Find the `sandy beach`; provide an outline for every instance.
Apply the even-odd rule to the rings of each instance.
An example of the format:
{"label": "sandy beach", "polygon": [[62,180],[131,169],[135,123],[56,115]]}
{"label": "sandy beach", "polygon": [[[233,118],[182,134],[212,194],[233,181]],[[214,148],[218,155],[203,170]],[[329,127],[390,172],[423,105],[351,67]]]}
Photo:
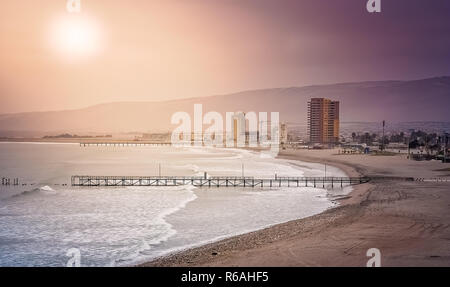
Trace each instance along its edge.
{"label": "sandy beach", "polygon": [[346,155],[338,154],[337,150],[298,150],[282,152],[279,157],[310,162],[326,163],[338,167],[351,176],[398,177],[397,179],[378,179],[362,185],[357,185],[348,197],[339,200],[339,206],[314,216],[289,222],[177,253],[140,265],[141,266],[365,266],[368,259],[365,254],[369,248],[378,248],[381,252],[381,266],[450,266],[450,182],[418,181],[404,181],[400,177],[427,178],[434,178],[438,177],[450,179],[450,165],[435,161],[421,162],[408,160],[404,155],[386,156],[356,155]]}

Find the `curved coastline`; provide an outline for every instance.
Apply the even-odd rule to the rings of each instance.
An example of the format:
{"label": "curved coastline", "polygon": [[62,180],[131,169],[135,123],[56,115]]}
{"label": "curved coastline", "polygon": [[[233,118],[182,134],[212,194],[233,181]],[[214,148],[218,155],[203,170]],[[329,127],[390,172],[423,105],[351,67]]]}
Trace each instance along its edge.
{"label": "curved coastline", "polygon": [[448,210],[450,199],[448,182],[395,180],[395,178],[427,178],[450,177],[441,163],[436,161],[420,162],[409,160],[404,156],[338,155],[337,150],[298,150],[281,152],[280,158],[307,162],[326,163],[342,170],[350,176],[373,176],[392,177],[394,180],[378,180],[355,186],[348,196],[339,200],[340,205],[309,217],[291,221],[253,232],[233,237],[159,258],[137,266],[144,267],[175,266],[278,266],[282,267],[305,266],[366,266],[368,248],[378,248],[381,252],[383,266],[450,266],[450,252],[448,246],[450,214]]}
{"label": "curved coastline", "polygon": [[[214,260],[218,254],[223,256],[230,252],[234,252],[235,250],[248,249],[282,238],[288,234],[293,225],[297,225],[303,221],[307,221],[320,215],[326,213],[331,212],[340,206],[347,204],[348,199],[362,190],[360,187],[353,187],[349,194],[333,199],[328,200],[340,203],[335,207],[330,208],[322,212],[309,217],[292,220],[287,222],[270,225],[254,231],[250,231],[242,234],[231,236],[225,236],[221,239],[211,241],[192,246],[165,254],[150,261],[136,265],[142,267],[173,266],[209,266],[209,260]],[[326,163],[333,167],[341,170],[348,176],[362,176],[362,173],[355,167],[328,160],[321,160],[316,158],[298,157],[286,154],[281,154],[276,158],[296,162],[319,163],[321,164]]]}
{"label": "curved coastline", "polygon": [[[304,218],[321,213],[333,207],[353,189],[353,187],[348,186],[335,195],[331,195],[327,189],[317,188],[323,191],[315,197],[322,198],[328,202],[328,206],[309,214],[302,215],[271,222],[257,227],[249,227],[230,234],[226,234],[196,242],[192,242],[188,244],[171,248],[151,256],[143,254],[142,256],[138,256],[133,264],[127,264],[122,266],[138,266],[164,258],[204,246],[215,243],[235,237],[255,232],[273,227],[283,223]],[[304,169],[311,169],[312,171],[305,175],[301,176],[318,176],[316,175],[308,174],[312,172],[317,172],[317,166],[308,164],[309,162],[298,160],[289,160],[289,158],[275,158],[271,158],[279,161],[275,165],[285,166],[285,168]],[[242,154],[250,154],[259,158],[261,155],[260,151],[256,149],[224,149],[227,151],[237,152],[236,158],[243,158]],[[336,176],[346,176],[346,174],[343,170],[329,166],[329,174]],[[210,148],[215,151],[222,149],[218,148]],[[206,149],[194,148],[204,152]],[[317,164],[317,162],[311,161],[311,163]],[[222,157],[217,159],[223,159]]]}

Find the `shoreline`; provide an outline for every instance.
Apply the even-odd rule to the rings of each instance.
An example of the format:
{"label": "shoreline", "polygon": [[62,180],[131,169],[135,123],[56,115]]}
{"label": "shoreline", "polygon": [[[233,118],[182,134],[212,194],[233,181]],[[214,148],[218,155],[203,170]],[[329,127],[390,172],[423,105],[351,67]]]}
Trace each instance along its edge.
{"label": "shoreline", "polygon": [[[136,266],[145,267],[170,266],[365,266],[367,249],[375,247],[381,249],[383,266],[450,266],[450,247],[447,247],[450,236],[448,207],[450,202],[450,195],[444,193],[450,187],[445,183],[434,183],[394,181],[386,183],[380,181],[353,186],[353,190],[346,197],[338,199],[339,205],[316,215],[279,224],[266,228],[163,256]],[[449,176],[440,174],[437,168],[445,166],[435,162],[420,162],[406,161],[402,156],[380,157],[357,155],[336,155],[333,150],[305,151],[283,151],[278,158],[318,163],[326,163],[342,170],[349,176],[407,176],[418,177]]]}
{"label": "shoreline", "polygon": [[[236,235],[228,236],[230,237],[224,236],[225,238],[204,243],[200,243],[196,245],[166,254],[155,258],[147,262],[146,262],[135,265],[139,267],[174,266],[187,266],[180,263],[185,261],[176,262],[175,265],[169,264],[167,266],[167,260],[171,261],[175,258],[175,262],[180,259],[174,257],[182,256],[183,257],[192,255],[188,253],[194,252],[209,253],[205,250],[213,249],[217,249],[216,246],[234,239],[239,240],[243,237],[257,235],[261,232],[273,229],[277,229],[284,226],[298,221],[307,220],[328,212],[347,204],[349,198],[350,198],[355,194],[358,194],[367,189],[361,185],[354,185],[348,194],[332,199],[328,199],[332,202],[338,202],[338,205],[330,208],[320,213],[303,218],[291,220],[286,222],[273,224],[266,227],[263,227],[257,230],[251,231]],[[331,165],[327,161],[326,163],[341,170],[349,177],[357,177],[362,176],[362,173],[357,171],[355,168],[342,164],[334,162]],[[291,156],[282,155],[277,157],[278,159],[293,160],[301,162],[316,163],[323,163],[313,159],[313,158],[298,159]],[[194,262],[187,261],[186,264],[191,264]],[[212,250],[211,254],[219,253]],[[364,184],[365,187],[368,184]]]}
{"label": "shoreline", "polygon": [[[207,245],[212,244],[235,237],[264,230],[288,222],[308,217],[319,214],[331,208],[334,208],[341,201],[347,198],[347,195],[355,189],[353,185],[350,190],[346,190],[351,186],[345,186],[344,189],[339,189],[343,194],[330,195],[330,189],[324,188],[324,196],[326,196],[329,206],[311,215],[305,215],[297,218],[293,217],[292,218],[270,223],[257,227],[250,227],[244,230],[238,231],[237,233],[221,235],[217,237],[179,247],[174,248],[156,256],[145,259],[140,259],[133,263],[125,265],[123,266],[137,266],[145,264],[148,262],[152,262],[159,259],[168,257],[172,255],[188,251],[189,250],[202,247]],[[308,168],[306,161],[302,162],[302,165],[298,166],[291,161],[286,160],[277,157],[277,159],[282,160],[286,166],[294,165],[296,169],[300,167],[304,168]],[[256,153],[258,157],[260,151],[264,151],[267,149],[261,149],[249,148],[243,149],[233,148],[240,152],[246,152]],[[345,177],[348,175],[341,169],[338,170],[345,175],[336,175]],[[334,171],[329,171],[331,177]],[[312,160],[311,163],[315,163]]]}

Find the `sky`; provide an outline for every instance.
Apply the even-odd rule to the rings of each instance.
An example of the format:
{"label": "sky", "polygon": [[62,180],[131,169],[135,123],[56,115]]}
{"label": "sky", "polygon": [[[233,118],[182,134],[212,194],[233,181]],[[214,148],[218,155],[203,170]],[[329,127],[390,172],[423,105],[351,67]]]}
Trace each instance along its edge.
{"label": "sky", "polygon": [[232,93],[246,90],[372,80],[405,80],[450,75],[450,0],[382,0],[382,13],[367,13],[365,0],[87,0],[81,0],[81,13],[69,13],[66,9],[66,0],[4,0],[0,5],[0,114],[37,111],[76,109],[107,102],[130,101],[157,101]]}

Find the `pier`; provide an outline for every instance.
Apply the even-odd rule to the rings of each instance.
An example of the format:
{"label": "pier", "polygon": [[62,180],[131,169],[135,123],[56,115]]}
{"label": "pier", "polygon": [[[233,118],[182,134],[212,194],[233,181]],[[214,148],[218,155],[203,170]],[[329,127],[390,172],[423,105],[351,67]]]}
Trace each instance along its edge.
{"label": "pier", "polygon": [[123,186],[177,186],[189,184],[198,187],[248,187],[252,188],[257,187],[269,187],[273,188],[278,187],[322,187],[341,188],[346,186],[366,183],[370,181],[370,178],[364,177],[286,177],[264,178],[242,177],[187,177],[177,176],[173,177],[167,176],[71,176],[71,186],[95,187],[96,186],[112,187]]}
{"label": "pier", "polygon": [[101,146],[119,147],[123,147],[134,146],[134,147],[139,146],[154,146],[152,147],[161,146],[172,146],[171,142],[149,142],[131,141],[127,141],[121,142],[123,141],[118,141],[116,142],[80,142],[80,147]]}
{"label": "pier", "polygon": [[9,178],[2,177],[1,181],[1,185],[8,186],[12,185],[14,186],[18,186],[19,184],[19,178],[14,178],[13,177],[12,182],[11,184],[11,179]]}

